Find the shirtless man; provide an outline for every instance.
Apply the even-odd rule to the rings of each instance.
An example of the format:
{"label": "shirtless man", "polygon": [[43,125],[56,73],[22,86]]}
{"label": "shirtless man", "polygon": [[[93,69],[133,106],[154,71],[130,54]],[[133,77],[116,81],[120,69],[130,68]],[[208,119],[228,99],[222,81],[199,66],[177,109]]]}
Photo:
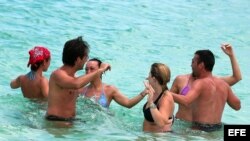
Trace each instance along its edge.
{"label": "shirtless man", "polygon": [[214,55],[211,51],[207,50],[199,50],[195,52],[195,56],[192,60],[192,68],[193,74],[198,78],[192,83],[191,87],[186,96],[181,95],[177,94],[173,94],[174,100],[179,104],[186,106],[192,106],[192,113],[193,129],[197,129],[209,132],[222,128],[221,120],[225,105],[228,102],[229,106],[235,110],[239,110],[241,107],[241,103],[238,97],[234,95],[229,85],[223,80],[216,77],[212,75],[212,71],[215,61]]}
{"label": "shirtless man", "polygon": [[52,73],[50,77],[49,84],[49,88],[48,107],[46,115],[46,120],[59,121],[72,121],[76,114],[76,100],[79,94],[78,89],[82,88],[96,77],[99,77],[102,72],[103,74],[106,70],[110,69],[110,64],[102,63],[99,69],[88,74],[77,77],[76,78],[75,74],[78,70],[82,70],[84,65],[88,59],[89,49],[87,42],[83,41],[81,36],[77,38],[67,41],[64,46],[62,57],[63,65]]}
{"label": "shirtless man", "polygon": [[30,72],[24,75],[19,76],[15,79],[11,81],[10,86],[13,89],[21,88],[23,95],[25,98],[36,99],[46,99],[48,95],[49,88],[48,84],[48,80],[47,78],[43,76],[43,72],[47,71],[47,70],[50,65],[51,55],[50,57],[50,52],[47,48],[40,46],[35,46],[34,48],[29,51],[29,56],[30,54],[29,61],[27,67],[31,66],[30,67]]}
{"label": "shirtless man", "polygon": [[[229,56],[231,62],[233,73],[233,75],[231,76],[219,77],[226,82],[231,86],[233,85],[242,79],[240,69],[233,51],[233,49],[231,45],[226,43],[221,45],[221,50],[222,48],[223,52]],[[172,85],[171,90],[172,92],[177,93],[182,95],[186,95],[188,92],[195,78],[193,75],[189,74],[184,74],[186,75],[180,75],[176,77]],[[192,121],[192,109],[189,105],[189,107],[187,107],[180,104],[178,110],[176,114],[176,118],[179,119],[187,121]]]}

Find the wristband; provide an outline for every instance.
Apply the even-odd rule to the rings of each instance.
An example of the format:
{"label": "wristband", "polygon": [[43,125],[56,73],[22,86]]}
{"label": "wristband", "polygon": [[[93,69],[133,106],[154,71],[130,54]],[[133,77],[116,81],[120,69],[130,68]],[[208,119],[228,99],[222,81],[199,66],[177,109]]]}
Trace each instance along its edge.
{"label": "wristband", "polygon": [[154,109],[158,107],[153,103],[151,103],[149,107],[150,109]]}
{"label": "wristband", "polygon": [[140,93],[141,97],[144,97],[145,95],[146,94]]}

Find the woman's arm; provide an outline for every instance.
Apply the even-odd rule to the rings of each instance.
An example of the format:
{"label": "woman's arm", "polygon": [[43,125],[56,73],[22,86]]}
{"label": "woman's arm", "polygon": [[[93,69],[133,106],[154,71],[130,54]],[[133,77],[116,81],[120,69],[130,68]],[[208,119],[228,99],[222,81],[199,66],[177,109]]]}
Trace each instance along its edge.
{"label": "woman's arm", "polygon": [[21,86],[20,77],[22,76],[18,76],[18,77],[10,82],[10,86],[12,89],[16,89],[20,87]]}
{"label": "woman's arm", "polygon": [[147,93],[146,87],[140,94],[139,94],[130,99],[121,93],[117,88],[113,87],[114,91],[113,92],[113,97],[116,102],[121,105],[128,108],[131,108],[137,104],[144,98]]}
{"label": "woman's arm", "polygon": [[222,43],[221,48],[225,54],[227,54],[229,57],[231,62],[232,70],[233,74],[230,76],[226,76],[220,78],[222,79],[231,86],[240,81],[242,78],[241,72],[236,58],[234,53],[233,50],[232,46],[229,44],[223,44]]}

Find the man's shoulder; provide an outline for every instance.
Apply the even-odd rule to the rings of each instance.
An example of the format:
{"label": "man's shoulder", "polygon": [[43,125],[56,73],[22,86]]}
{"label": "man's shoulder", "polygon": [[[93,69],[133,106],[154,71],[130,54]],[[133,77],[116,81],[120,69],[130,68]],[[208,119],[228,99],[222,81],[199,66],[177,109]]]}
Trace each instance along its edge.
{"label": "man's shoulder", "polygon": [[[217,76],[212,76],[212,80],[216,82],[218,81],[219,82],[224,82],[224,80]],[[225,81],[225,83],[226,83],[226,82]]]}
{"label": "man's shoulder", "polygon": [[210,77],[209,77],[198,79],[195,80],[193,84],[200,87],[203,86],[204,88],[213,87],[214,87],[214,85],[222,87],[226,87],[228,84],[223,80],[218,77],[214,76]]}
{"label": "man's shoulder", "polygon": [[53,75],[57,75],[66,74],[68,73],[64,70],[60,68],[59,68],[55,70],[50,74]]}
{"label": "man's shoulder", "polygon": [[229,84],[225,81],[219,77],[215,76],[213,78],[214,81],[217,85],[225,87],[225,86],[229,86]]}
{"label": "man's shoulder", "polygon": [[50,80],[51,81],[56,80],[60,80],[58,79],[64,78],[65,75],[67,75],[66,71],[62,70],[60,68],[55,70],[51,73],[49,81]]}

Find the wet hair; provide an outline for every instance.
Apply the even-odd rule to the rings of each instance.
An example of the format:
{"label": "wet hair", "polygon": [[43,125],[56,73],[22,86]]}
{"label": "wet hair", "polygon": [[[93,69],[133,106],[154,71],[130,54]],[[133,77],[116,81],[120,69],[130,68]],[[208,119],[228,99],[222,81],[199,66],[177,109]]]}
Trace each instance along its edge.
{"label": "wet hair", "polygon": [[198,60],[198,64],[202,63],[203,61],[206,70],[211,72],[213,69],[215,62],[215,58],[213,54],[210,50],[198,50],[194,53],[199,56]]}
{"label": "wet hair", "polygon": [[74,39],[70,40],[69,40],[65,43],[62,55],[62,61],[65,65],[74,66],[77,59],[79,56],[82,60],[84,58],[82,57],[88,56],[89,52],[89,46],[87,42],[82,39],[82,36],[80,36]]}
{"label": "wet hair", "polygon": [[162,86],[163,90],[168,90],[167,85],[167,84],[170,80],[171,74],[169,67],[167,65],[160,63],[153,63],[151,66],[151,71],[150,69],[151,76],[156,78],[156,79],[159,83]]}
{"label": "wet hair", "polygon": [[96,58],[91,58],[93,59],[89,59],[89,61],[96,61],[98,64],[99,69],[100,68],[102,61],[100,59]]}
{"label": "wet hair", "polygon": [[[103,62],[99,59],[97,58],[93,58],[88,60],[89,61],[94,61],[98,63],[98,68],[100,68],[100,67],[102,63]],[[102,73],[100,76],[101,80],[102,78]]]}

